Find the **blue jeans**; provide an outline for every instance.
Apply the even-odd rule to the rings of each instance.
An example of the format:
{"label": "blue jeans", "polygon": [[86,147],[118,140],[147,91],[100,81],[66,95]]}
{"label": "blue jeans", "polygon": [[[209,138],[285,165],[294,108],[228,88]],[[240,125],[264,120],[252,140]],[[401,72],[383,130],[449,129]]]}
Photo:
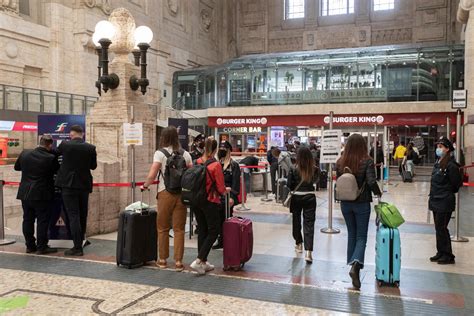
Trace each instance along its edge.
{"label": "blue jeans", "polygon": [[357,202],[341,202],[341,208],[346,224],[348,232],[347,259],[347,264],[351,265],[358,262],[363,269],[368,232],[368,228],[370,217],[371,207],[369,202],[355,203]]}

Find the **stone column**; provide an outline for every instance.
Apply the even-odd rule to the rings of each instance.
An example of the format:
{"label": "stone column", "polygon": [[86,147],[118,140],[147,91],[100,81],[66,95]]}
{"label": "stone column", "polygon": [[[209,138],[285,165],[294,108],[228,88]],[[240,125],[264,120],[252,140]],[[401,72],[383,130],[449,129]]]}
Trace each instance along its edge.
{"label": "stone column", "polygon": [[[109,66],[109,73],[116,73],[121,81],[118,87],[105,93],[102,90],[102,95],[92,109],[87,117],[87,140],[97,146],[99,166],[93,176],[98,179],[111,180],[122,182],[131,182],[131,147],[124,146],[122,123],[130,123],[134,113],[135,122],[143,124],[143,146],[136,146],[136,182],[144,180],[151,164],[155,147],[155,140],[156,118],[139,90],[133,92],[129,85],[129,80],[132,75],[140,77],[139,68],[130,62],[129,55],[134,46],[133,35],[136,23],[128,10],[119,7],[111,13],[109,20],[117,28],[117,33],[109,50],[116,55]],[[98,188],[91,199],[90,212],[92,222],[88,234],[105,233],[117,230],[118,216],[120,211],[131,202],[131,190],[127,188]],[[94,84],[92,79],[90,85]]]}
{"label": "stone column", "polygon": [[[466,24],[465,39],[465,76],[464,80],[466,88],[469,92],[467,109],[464,112],[464,119],[467,120],[469,116],[474,116],[474,37],[474,14],[473,18],[469,18],[474,8],[474,0],[461,0],[459,5],[457,17],[461,23]],[[466,127],[464,137],[466,161],[466,164],[472,164],[474,161],[474,125],[471,124]],[[474,170],[470,169],[471,180],[474,176]]]}

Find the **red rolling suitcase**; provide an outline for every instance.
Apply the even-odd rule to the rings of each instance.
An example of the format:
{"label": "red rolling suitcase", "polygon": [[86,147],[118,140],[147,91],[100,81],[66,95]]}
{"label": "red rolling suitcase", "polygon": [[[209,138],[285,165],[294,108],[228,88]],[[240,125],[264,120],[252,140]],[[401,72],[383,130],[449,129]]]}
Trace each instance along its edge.
{"label": "red rolling suitcase", "polygon": [[252,221],[249,219],[238,217],[228,217],[229,212],[228,201],[228,196],[226,196],[226,219],[223,225],[223,237],[224,241],[223,250],[223,268],[225,271],[230,270],[238,271],[251,259],[253,251],[253,234]]}

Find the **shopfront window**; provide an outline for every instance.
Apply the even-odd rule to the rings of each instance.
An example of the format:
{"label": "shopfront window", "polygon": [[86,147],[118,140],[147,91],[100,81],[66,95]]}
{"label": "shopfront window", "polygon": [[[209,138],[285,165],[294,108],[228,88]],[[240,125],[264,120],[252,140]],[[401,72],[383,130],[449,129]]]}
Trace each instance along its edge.
{"label": "shopfront window", "polygon": [[320,66],[312,67],[305,70],[305,91],[313,91],[317,90],[322,91],[328,89],[328,67],[322,65]]}
{"label": "shopfront window", "polygon": [[353,14],[354,12],[354,0],[321,0],[321,15],[324,16],[340,15]]}
{"label": "shopfront window", "polygon": [[278,76],[278,92],[298,91],[302,91],[302,73],[301,68],[296,67],[294,68],[282,68],[277,71]]}
{"label": "shopfront window", "polygon": [[230,101],[232,105],[246,105],[250,100],[251,82],[252,84],[251,77],[251,73],[249,69],[244,69],[242,70],[230,70],[229,80],[230,88]]}
{"label": "shopfront window", "polygon": [[218,72],[216,76],[217,82],[217,102],[216,106],[220,107],[225,106],[228,104],[227,97],[227,75],[226,71],[223,70]]}

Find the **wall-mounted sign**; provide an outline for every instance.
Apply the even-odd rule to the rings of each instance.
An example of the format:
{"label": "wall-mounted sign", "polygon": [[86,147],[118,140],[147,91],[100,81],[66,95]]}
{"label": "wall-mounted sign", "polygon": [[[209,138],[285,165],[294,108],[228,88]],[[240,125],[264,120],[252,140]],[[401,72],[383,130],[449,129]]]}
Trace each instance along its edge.
{"label": "wall-mounted sign", "polygon": [[215,123],[219,126],[245,125],[249,126],[252,125],[261,125],[263,126],[267,124],[267,118],[263,117],[259,118],[217,118]]}
{"label": "wall-mounted sign", "polygon": [[177,128],[179,141],[181,146],[184,150],[188,150],[189,145],[188,144],[188,139],[189,121],[186,119],[172,118],[168,118],[168,125],[170,126],[174,126]]}
{"label": "wall-mounted sign", "polygon": [[0,131],[26,131],[36,132],[38,129],[38,125],[37,123],[29,122],[6,121],[0,121]]}
{"label": "wall-mounted sign", "polygon": [[[339,123],[363,123],[382,124],[384,121],[384,116],[380,115],[376,116],[334,116],[333,118],[333,122],[334,124]],[[330,118],[331,117],[327,116],[324,119],[324,123],[329,125],[330,121]]]}
{"label": "wall-mounted sign", "polygon": [[229,127],[225,128],[219,129],[220,132],[229,133],[243,134],[248,133],[260,133],[262,132],[262,128],[260,127]]}

